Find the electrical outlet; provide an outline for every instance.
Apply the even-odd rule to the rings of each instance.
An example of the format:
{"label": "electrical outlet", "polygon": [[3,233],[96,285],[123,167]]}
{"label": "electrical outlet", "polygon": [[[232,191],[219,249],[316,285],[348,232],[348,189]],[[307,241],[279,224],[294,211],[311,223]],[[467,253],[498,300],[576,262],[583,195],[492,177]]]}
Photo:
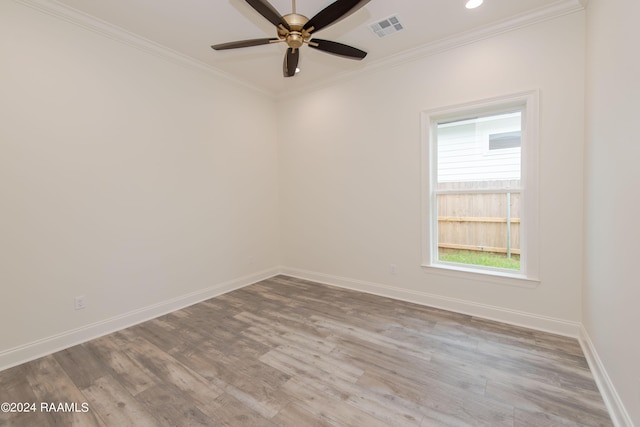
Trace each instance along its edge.
{"label": "electrical outlet", "polygon": [[85,309],[86,307],[86,297],[84,296],[76,296],[74,300],[74,309],[77,310]]}
{"label": "electrical outlet", "polygon": [[396,264],[391,264],[390,267],[390,274],[395,275],[397,272],[397,268]]}

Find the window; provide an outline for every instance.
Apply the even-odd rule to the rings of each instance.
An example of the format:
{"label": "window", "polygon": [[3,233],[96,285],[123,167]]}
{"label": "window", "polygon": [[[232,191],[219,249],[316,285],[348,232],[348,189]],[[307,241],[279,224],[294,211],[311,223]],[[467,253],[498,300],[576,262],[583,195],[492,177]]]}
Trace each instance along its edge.
{"label": "window", "polygon": [[504,278],[537,280],[538,273],[537,222],[537,92],[521,94],[423,113],[423,267],[467,274],[481,274]]}
{"label": "window", "polygon": [[489,150],[496,150],[514,148],[521,148],[521,132],[519,129],[518,131],[506,132],[491,134],[489,136]]}

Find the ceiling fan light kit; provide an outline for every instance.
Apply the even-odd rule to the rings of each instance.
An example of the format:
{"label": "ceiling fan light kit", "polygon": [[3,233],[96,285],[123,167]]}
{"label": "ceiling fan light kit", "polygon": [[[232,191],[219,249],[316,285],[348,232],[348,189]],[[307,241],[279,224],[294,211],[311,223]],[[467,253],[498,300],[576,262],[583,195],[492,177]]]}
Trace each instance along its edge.
{"label": "ceiling fan light kit", "polygon": [[295,0],[292,1],[292,13],[283,16],[266,0],[244,0],[266,19],[276,26],[277,38],[263,38],[224,43],[211,46],[214,50],[223,50],[240,48],[284,42],[288,47],[284,57],[283,70],[284,77],[290,77],[295,76],[299,59],[299,49],[305,44],[315,49],[331,54],[351,59],[362,60],[368,53],[354,47],[331,41],[313,38],[314,33],[343,19],[355,12],[371,0],[337,0],[322,10],[310,19],[296,12]]}

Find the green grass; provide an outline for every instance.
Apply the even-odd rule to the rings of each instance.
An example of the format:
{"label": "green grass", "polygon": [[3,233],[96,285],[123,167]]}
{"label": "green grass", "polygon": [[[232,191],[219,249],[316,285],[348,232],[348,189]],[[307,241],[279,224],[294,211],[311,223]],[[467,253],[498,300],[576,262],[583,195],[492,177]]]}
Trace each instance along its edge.
{"label": "green grass", "polygon": [[447,252],[441,250],[439,254],[439,260],[442,261],[452,262],[465,264],[485,266],[499,268],[516,270],[520,270],[520,260],[518,255],[513,255],[510,260],[506,255],[486,252],[464,251],[466,250],[446,251]]}

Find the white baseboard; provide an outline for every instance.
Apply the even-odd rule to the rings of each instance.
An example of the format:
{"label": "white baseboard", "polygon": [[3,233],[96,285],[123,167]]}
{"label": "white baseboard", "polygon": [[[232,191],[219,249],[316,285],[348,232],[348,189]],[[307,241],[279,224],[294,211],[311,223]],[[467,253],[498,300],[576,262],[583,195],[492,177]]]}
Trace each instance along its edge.
{"label": "white baseboard", "polygon": [[215,285],[211,287],[85,326],[0,352],[0,371],[53,353],[186,307],[231,291],[245,287],[280,274],[330,285],[470,315],[570,337],[578,338],[594,377],[616,427],[635,427],[611,381],[585,328],[579,323],[493,306],[375,283],[286,267],[279,267],[266,270]]}
{"label": "white baseboard", "polygon": [[584,353],[590,368],[613,422],[616,427],[634,427],[633,422],[618,394],[602,362],[586,329],[582,325],[581,330],[580,342]]}
{"label": "white baseboard", "polygon": [[282,267],[280,271],[282,274],[316,282],[391,298],[447,310],[537,330],[579,339],[581,326],[580,322],[573,322],[495,306],[423,292],[416,291],[375,283],[292,268]]}
{"label": "white baseboard", "polygon": [[194,292],[91,324],[87,325],[10,349],[0,352],[0,371],[53,353],[96,338],[134,325],[186,307],[211,298],[255,283],[279,274],[279,268],[273,268],[221,283],[205,289]]}
{"label": "white baseboard", "polygon": [[635,427],[612,382],[584,326],[579,322],[574,322],[498,307],[422,292],[404,289],[386,285],[292,268],[282,267],[280,270],[281,274],[302,279],[391,298],[475,316],[542,331],[549,332],[578,339],[582,348],[590,368],[613,422],[616,427]]}

